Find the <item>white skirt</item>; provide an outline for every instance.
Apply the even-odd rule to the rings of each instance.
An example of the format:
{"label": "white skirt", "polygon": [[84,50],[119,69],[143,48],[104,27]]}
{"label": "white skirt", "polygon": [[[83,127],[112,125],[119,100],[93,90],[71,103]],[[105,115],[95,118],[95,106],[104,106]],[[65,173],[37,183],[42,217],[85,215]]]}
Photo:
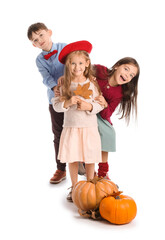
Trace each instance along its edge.
{"label": "white skirt", "polygon": [[64,127],[61,134],[60,141],[59,151],[58,155],[58,159],[63,163],[81,162],[88,163],[97,163],[102,161],[101,154],[101,141],[100,136],[98,131],[98,127],[75,128],[69,127]]}

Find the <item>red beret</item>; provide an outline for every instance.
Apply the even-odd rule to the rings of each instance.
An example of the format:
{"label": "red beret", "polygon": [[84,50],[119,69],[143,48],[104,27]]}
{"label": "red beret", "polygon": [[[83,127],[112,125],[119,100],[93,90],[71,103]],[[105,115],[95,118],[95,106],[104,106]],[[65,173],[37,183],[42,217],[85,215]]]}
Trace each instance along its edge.
{"label": "red beret", "polygon": [[76,51],[80,51],[82,50],[87,52],[90,53],[92,49],[92,44],[90,42],[83,40],[84,41],[79,41],[71,43],[65,46],[61,51],[58,58],[61,63],[65,64],[65,62],[67,55],[71,53],[72,52]]}

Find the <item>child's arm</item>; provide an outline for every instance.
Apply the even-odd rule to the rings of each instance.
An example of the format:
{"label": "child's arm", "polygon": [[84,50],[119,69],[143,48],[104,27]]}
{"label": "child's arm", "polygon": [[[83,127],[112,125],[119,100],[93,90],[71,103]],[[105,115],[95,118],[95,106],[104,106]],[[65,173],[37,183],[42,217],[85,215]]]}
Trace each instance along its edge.
{"label": "child's arm", "polygon": [[80,100],[81,99],[77,96],[73,96],[68,100],[64,101],[64,108],[68,108],[72,106],[73,105],[77,105]]}
{"label": "child's arm", "polygon": [[100,113],[101,117],[104,119],[108,120],[111,116],[115,110],[116,108],[119,104],[121,100],[121,98],[117,98],[112,101],[107,100],[108,105],[107,106],[107,107],[103,109]]}
{"label": "child's arm", "polygon": [[57,80],[57,84],[59,84],[53,88],[54,93],[55,97],[60,96],[60,91],[59,90],[62,85],[64,80],[64,76],[62,76]]}
{"label": "child's arm", "polygon": [[77,104],[77,110],[86,111],[92,111],[93,109],[93,105],[92,104],[81,99]]}
{"label": "child's arm", "polygon": [[[61,101],[61,97],[59,96],[57,97],[51,99],[51,100],[53,108],[56,112],[63,112],[68,111],[68,110],[72,105],[76,105],[80,100],[81,99],[77,96],[72,96],[69,100],[65,100]],[[60,87],[60,94],[62,97],[62,92]]]}
{"label": "child's arm", "polygon": [[47,87],[51,89],[53,89],[57,84],[55,80],[51,75],[47,68],[43,65],[39,58],[36,59],[36,64],[38,68],[38,69],[41,74],[43,78],[43,84]]}
{"label": "child's arm", "polygon": [[108,104],[104,97],[101,95],[98,96],[94,99],[101,105],[105,108],[109,107],[108,106]]}
{"label": "child's arm", "polygon": [[65,108],[64,105],[64,101],[60,101],[60,97],[54,97],[56,98],[52,98],[51,100],[53,108],[56,112],[63,112],[68,111],[69,108]]}
{"label": "child's arm", "polygon": [[90,88],[90,90],[91,88],[93,92],[91,100],[88,102],[81,100],[80,104],[79,102],[78,105],[78,110],[84,110],[89,114],[96,114],[104,109],[105,108],[96,101],[95,102],[95,98],[99,95],[98,91],[96,87],[93,83],[91,83]]}

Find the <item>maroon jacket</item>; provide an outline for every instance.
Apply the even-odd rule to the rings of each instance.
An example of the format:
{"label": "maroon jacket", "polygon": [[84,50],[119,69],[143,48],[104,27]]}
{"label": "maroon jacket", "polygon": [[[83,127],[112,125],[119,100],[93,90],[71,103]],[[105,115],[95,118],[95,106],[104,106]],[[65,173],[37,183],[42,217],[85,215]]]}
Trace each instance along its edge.
{"label": "maroon jacket", "polygon": [[105,119],[112,125],[111,119],[110,118],[112,114],[113,113],[120,102],[122,98],[122,89],[121,85],[114,87],[110,86],[108,82],[108,79],[105,74],[107,73],[107,67],[100,65],[94,65],[96,70],[96,79],[100,87],[102,93],[104,97],[108,104],[108,107],[103,110],[99,113],[102,118]]}

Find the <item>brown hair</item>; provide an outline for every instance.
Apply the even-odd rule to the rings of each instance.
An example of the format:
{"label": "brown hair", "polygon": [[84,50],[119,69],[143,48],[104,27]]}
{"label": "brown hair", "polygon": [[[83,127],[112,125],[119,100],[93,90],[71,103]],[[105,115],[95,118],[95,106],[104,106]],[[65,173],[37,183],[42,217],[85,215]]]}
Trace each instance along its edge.
{"label": "brown hair", "polygon": [[107,77],[109,78],[114,74],[115,70],[115,68],[120,66],[124,64],[131,64],[137,67],[137,73],[135,77],[133,77],[131,81],[125,84],[121,85],[122,87],[122,92],[123,96],[119,106],[119,109],[118,114],[121,114],[120,120],[121,119],[125,117],[128,124],[130,120],[130,117],[131,111],[133,115],[135,112],[135,117],[137,117],[137,103],[138,85],[138,81],[140,73],[140,69],[139,65],[135,59],[130,57],[126,57],[119,60],[119,61],[115,63],[111,69],[108,69],[108,72]]}
{"label": "brown hair", "polygon": [[40,30],[48,30],[48,29],[44,23],[42,23],[38,22],[38,23],[33,24],[29,26],[27,33],[27,37],[28,37],[30,41],[32,38],[32,33],[34,32],[35,33]]}
{"label": "brown hair", "polygon": [[85,59],[87,61],[89,61],[89,66],[87,67],[86,68],[84,72],[84,76],[90,80],[97,88],[99,93],[101,93],[100,89],[96,81],[93,80],[93,76],[94,74],[91,66],[91,62],[89,56],[89,54],[85,51],[74,51],[67,56],[65,65],[64,76],[64,80],[62,88],[62,98],[63,100],[67,100],[71,98],[72,96],[72,92],[71,94],[70,88],[71,82],[73,77],[71,72],[70,71],[70,65],[71,59],[74,54],[82,55]]}

